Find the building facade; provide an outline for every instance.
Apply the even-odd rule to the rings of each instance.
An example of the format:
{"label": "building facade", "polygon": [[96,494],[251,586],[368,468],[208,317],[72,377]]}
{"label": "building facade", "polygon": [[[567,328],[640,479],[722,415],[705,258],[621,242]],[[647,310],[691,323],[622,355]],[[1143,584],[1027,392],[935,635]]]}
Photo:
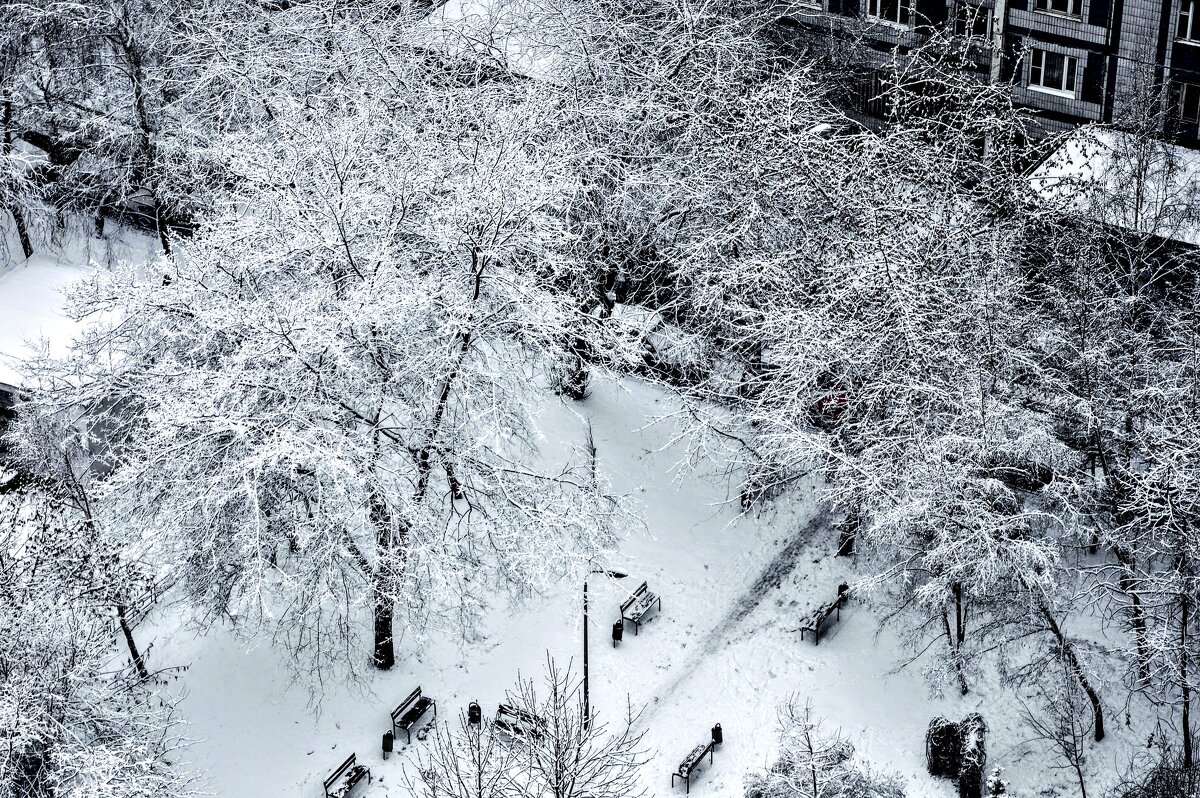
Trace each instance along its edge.
{"label": "building facade", "polygon": [[878,99],[881,76],[898,52],[902,55],[925,40],[933,28],[940,26],[972,41],[971,58],[981,80],[1010,82],[1017,103],[1036,112],[1035,131],[1051,132],[1090,122],[1119,124],[1135,115],[1145,119],[1153,97],[1161,99],[1163,134],[1186,146],[1200,147],[1200,0],[793,0],[780,10],[780,19],[810,41],[840,42],[844,49],[854,49],[864,68],[864,81],[857,91],[860,112],[870,117],[883,115]]}

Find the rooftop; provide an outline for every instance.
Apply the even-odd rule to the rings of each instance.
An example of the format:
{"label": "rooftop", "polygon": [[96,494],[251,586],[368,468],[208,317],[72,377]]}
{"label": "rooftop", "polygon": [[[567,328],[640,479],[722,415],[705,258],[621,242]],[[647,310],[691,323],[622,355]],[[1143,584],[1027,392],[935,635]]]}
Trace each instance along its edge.
{"label": "rooftop", "polygon": [[1030,180],[1035,192],[1044,200],[1061,205],[1069,212],[1133,232],[1200,247],[1200,152],[1156,140],[1149,140],[1101,126],[1085,126],[1072,132],[1054,153],[1031,173]]}

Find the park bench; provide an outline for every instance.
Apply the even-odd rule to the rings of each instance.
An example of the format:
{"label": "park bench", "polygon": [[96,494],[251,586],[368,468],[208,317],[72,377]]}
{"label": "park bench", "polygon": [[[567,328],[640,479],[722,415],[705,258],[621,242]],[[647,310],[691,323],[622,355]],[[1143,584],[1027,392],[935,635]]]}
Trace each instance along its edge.
{"label": "park bench", "polygon": [[715,740],[711,740],[707,743],[696,745],[680,763],[676,771],[672,773],[671,784],[673,789],[676,778],[682,778],[685,783],[685,794],[690,794],[690,779],[706,754],[707,754],[712,764]]}
{"label": "park bench", "polygon": [[506,704],[500,704],[493,724],[513,738],[520,737],[537,739],[542,736],[546,727],[546,723],[544,719],[534,713]]}
{"label": "park bench", "polygon": [[635,635],[638,634],[643,617],[649,612],[652,606],[661,609],[661,600],[655,593],[648,591],[648,583],[644,581],[629,597],[620,607],[622,621],[628,620],[634,624]]}
{"label": "park bench", "polygon": [[326,798],[343,798],[348,795],[353,788],[364,776],[368,778],[368,784],[371,780],[371,775],[368,768],[356,762],[356,755],[352,753],[324,782],[325,794]]}
{"label": "park bench", "polygon": [[405,730],[407,742],[411,744],[411,728],[432,708],[436,720],[436,701],[423,695],[419,685],[406,699],[391,712],[393,735],[400,729]]}
{"label": "park bench", "polygon": [[831,602],[820,606],[813,610],[800,627],[802,641],[806,631],[814,633],[814,645],[819,645],[820,626],[832,616],[840,622],[840,610],[847,597],[847,586],[844,584],[839,587],[837,598]]}

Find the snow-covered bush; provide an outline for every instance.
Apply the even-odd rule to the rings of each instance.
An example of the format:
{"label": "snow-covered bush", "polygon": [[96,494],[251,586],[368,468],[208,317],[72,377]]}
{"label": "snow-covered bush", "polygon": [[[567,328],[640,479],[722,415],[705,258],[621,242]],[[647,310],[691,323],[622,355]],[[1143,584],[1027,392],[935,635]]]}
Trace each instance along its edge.
{"label": "snow-covered bush", "polygon": [[1002,796],[1007,796],[1013,798],[1013,794],[1009,790],[1007,782],[1002,777],[1003,773],[1002,768],[996,766],[991,772],[986,782],[985,786],[987,790],[987,798],[999,798]]}
{"label": "snow-covered bush", "polygon": [[931,775],[946,778],[955,778],[960,768],[962,753],[962,732],[959,724],[938,716],[930,721],[926,736],[926,754],[928,771]]}
{"label": "snow-covered bush", "polygon": [[905,794],[898,776],[874,770],[869,764],[856,757],[853,745],[838,732],[828,733],[823,730],[821,722],[813,717],[811,703],[801,708],[793,698],[779,708],[779,745],[776,761],[767,771],[747,774],[745,781],[745,798],[903,798]]}
{"label": "snow-covered bush", "polygon": [[584,710],[581,682],[569,669],[561,669],[549,659],[543,680],[523,680],[505,696],[505,703],[528,721],[528,733],[516,737],[498,730],[486,716],[480,726],[473,726],[463,717],[453,729],[448,725],[435,732],[429,754],[421,759],[414,793],[422,798],[640,798],[645,792],[639,785],[639,768],[646,762],[641,740],[645,733],[634,728],[638,718],[629,707],[616,723],[601,722],[594,711]]}
{"label": "snow-covered bush", "polygon": [[1113,798],[1196,798],[1200,793],[1200,769],[1183,766],[1181,754],[1177,751],[1168,749],[1160,752],[1156,758],[1148,764],[1136,768],[1139,772],[1135,775],[1124,779],[1118,787],[1112,791]]}
{"label": "snow-covered bush", "polygon": [[986,765],[986,739],[989,727],[979,713],[971,713],[960,724],[962,743],[962,754],[958,774],[958,798],[981,798],[984,784],[984,769]]}

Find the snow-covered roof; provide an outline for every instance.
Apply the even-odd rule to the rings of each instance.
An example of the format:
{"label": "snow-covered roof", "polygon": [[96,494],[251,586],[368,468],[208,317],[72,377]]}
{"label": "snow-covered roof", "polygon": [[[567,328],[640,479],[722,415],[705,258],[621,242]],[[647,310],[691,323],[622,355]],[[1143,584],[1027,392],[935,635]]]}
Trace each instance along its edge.
{"label": "snow-covered roof", "polygon": [[[642,336],[647,335],[663,325],[663,318],[660,312],[636,304],[614,303],[608,317],[615,324],[627,329],[632,333]],[[603,306],[598,305],[591,310],[591,315],[599,318],[602,314]]]}
{"label": "snow-covered roof", "polygon": [[1200,152],[1163,142],[1150,140],[1100,126],[1085,126],[1074,131],[1057,150],[1031,173],[1030,180],[1035,193],[1044,200],[1060,204],[1067,211],[1131,231],[1200,246]]}

